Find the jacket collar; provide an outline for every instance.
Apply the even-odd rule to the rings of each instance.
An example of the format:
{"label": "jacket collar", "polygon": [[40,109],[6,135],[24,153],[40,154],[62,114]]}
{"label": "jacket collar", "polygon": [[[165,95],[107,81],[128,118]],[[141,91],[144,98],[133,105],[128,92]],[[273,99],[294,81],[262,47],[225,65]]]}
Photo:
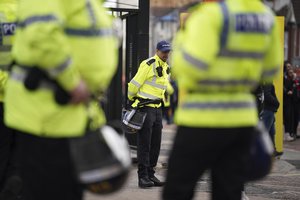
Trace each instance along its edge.
{"label": "jacket collar", "polygon": [[157,62],[158,62],[163,66],[167,64],[166,62],[165,62],[161,59],[160,58],[156,53],[154,57],[155,58]]}

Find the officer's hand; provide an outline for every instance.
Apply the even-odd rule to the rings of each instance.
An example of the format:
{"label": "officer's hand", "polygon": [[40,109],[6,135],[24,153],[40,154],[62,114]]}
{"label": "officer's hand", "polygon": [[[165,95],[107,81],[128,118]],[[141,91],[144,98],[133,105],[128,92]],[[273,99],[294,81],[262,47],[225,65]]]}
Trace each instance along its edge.
{"label": "officer's hand", "polygon": [[71,91],[71,103],[74,104],[84,103],[88,101],[90,97],[90,93],[84,81],[80,81],[80,83],[78,84],[76,88]]}
{"label": "officer's hand", "polygon": [[287,91],[289,92],[286,94],[291,95],[294,93],[292,91]]}

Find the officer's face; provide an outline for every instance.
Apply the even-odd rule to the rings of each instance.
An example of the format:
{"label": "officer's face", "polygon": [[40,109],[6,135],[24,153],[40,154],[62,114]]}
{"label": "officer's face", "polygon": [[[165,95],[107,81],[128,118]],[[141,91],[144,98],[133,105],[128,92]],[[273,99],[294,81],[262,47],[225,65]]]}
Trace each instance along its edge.
{"label": "officer's face", "polygon": [[165,62],[167,61],[169,57],[170,51],[163,52],[158,50],[157,49],[157,54],[159,58]]}

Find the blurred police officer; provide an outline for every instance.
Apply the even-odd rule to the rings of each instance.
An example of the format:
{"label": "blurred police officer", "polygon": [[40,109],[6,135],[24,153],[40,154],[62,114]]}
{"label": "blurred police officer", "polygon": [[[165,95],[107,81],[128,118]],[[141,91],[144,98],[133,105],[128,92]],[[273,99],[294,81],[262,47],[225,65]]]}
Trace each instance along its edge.
{"label": "blurred police officer", "polygon": [[209,3],[201,5],[192,13],[186,23],[185,29],[179,32],[174,42],[173,65],[173,72],[178,79],[180,95],[180,103],[176,115],[176,121],[179,126],[174,145],[170,158],[166,185],[163,192],[163,200],[185,200],[192,199],[195,187],[199,178],[207,169],[211,169],[212,185],[212,200],[240,200],[244,181],[245,157],[247,157],[254,134],[254,128],[258,122],[257,111],[254,98],[251,94],[261,80],[270,83],[277,72],[282,61],[279,34],[277,24],[272,11],[259,0],[228,0],[226,1]]}
{"label": "blurred police officer", "polygon": [[13,37],[15,32],[16,26],[16,20],[17,4],[15,0],[2,0],[0,3],[0,199],[16,199],[21,189],[21,181],[17,174],[17,168],[15,143],[15,139],[13,130],[7,127],[4,123],[4,107],[3,103],[4,93],[4,89],[8,76],[8,69],[11,62],[11,52],[13,41]]}
{"label": "blurred police officer", "polygon": [[16,64],[12,68],[7,84],[5,99],[5,121],[8,126],[17,130],[17,145],[20,150],[19,158],[21,175],[24,182],[25,197],[30,200],[82,200],[82,187],[78,183],[75,177],[69,151],[68,139],[83,136],[87,128],[95,129],[105,124],[105,117],[95,102],[89,99],[91,95],[97,95],[106,89],[115,71],[117,60],[117,40],[113,35],[111,18],[107,16],[107,12],[97,0],[47,0],[43,1],[35,0],[25,0],[19,2],[18,25],[13,52],[13,57]]}
{"label": "blurred police officer", "polygon": [[146,105],[139,110],[146,112],[147,114],[143,127],[137,134],[137,147],[139,187],[143,187],[162,186],[163,184],[155,175],[154,167],[156,166],[159,155],[161,142],[162,124],[162,111],[161,107],[165,92],[170,84],[168,79],[170,71],[167,62],[171,48],[171,45],[165,41],[161,41],[157,45],[156,55],[146,60],[141,63],[137,73],[128,85],[128,97],[130,101],[133,101],[131,107],[138,107],[138,104],[150,100],[153,102]]}

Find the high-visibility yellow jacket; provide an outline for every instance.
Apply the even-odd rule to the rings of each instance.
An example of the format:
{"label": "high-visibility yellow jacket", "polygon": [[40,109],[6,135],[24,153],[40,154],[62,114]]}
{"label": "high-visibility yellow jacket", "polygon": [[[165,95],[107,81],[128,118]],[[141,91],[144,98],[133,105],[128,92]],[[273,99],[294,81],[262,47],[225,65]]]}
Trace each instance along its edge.
{"label": "high-visibility yellow jacket", "polygon": [[13,40],[14,33],[16,28],[16,19],[17,5],[16,0],[1,0],[0,3],[0,57],[0,101],[3,101],[4,89],[4,87],[8,77],[7,70],[8,65],[11,63],[11,51]]}
{"label": "high-visibility yellow jacket", "polygon": [[251,93],[261,81],[268,82],[272,81],[282,63],[282,58],[283,50],[280,46],[280,40],[278,26],[271,10],[258,0],[228,0],[221,3],[209,3],[199,6],[190,16],[185,25],[185,29],[180,30],[173,43],[174,47],[172,72],[178,80],[180,96],[180,104],[176,114],[176,122],[180,125],[194,127],[206,127],[210,128],[227,127],[239,127],[254,126],[258,121],[256,112],[255,100]]}
{"label": "high-visibility yellow jacket", "polygon": [[23,82],[27,71],[17,66],[22,65],[30,67],[35,66],[44,70],[66,90],[70,91],[76,87],[81,79],[85,81],[90,91],[95,94],[99,91],[104,91],[108,86],[116,68],[117,60],[117,40],[113,33],[112,26],[112,18],[107,13],[98,0],[46,0],[42,1],[36,0],[19,1],[18,24],[13,52],[13,58],[18,64],[14,66],[7,84],[7,89],[5,97],[6,103],[5,121],[7,125],[18,130],[45,137],[73,137],[80,136],[84,133],[89,118],[99,126],[105,123],[105,118],[102,110],[98,109],[96,103],[92,103],[88,108],[85,104],[60,106],[56,103],[53,97],[53,91],[47,87],[42,86],[36,91],[29,91],[24,87]]}
{"label": "high-visibility yellow jacket", "polygon": [[[170,70],[168,64],[160,59],[156,54],[155,56],[143,61],[140,65],[138,71],[132,80],[128,84],[128,96],[129,100],[136,100],[131,106],[136,107],[140,100],[134,98],[151,99],[158,99],[163,100],[165,92],[170,84],[168,79]],[[153,107],[161,107],[161,103],[159,104],[150,104],[146,106]],[[157,70],[158,67],[162,67],[162,76],[160,77]]]}
{"label": "high-visibility yellow jacket", "polygon": [[171,96],[174,92],[174,89],[170,82],[170,77],[171,77],[169,74],[168,81],[167,89],[166,91],[163,99],[164,107],[170,107],[171,103]]}

